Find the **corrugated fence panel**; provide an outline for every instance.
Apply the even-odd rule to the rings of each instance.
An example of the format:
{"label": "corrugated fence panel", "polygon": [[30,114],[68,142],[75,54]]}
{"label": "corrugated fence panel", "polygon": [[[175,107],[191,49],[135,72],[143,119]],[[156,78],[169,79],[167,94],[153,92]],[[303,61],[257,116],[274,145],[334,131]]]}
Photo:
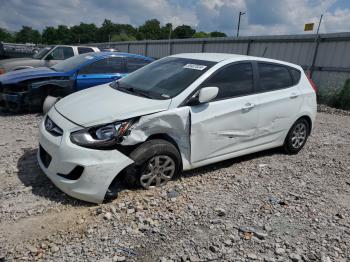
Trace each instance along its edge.
{"label": "corrugated fence panel", "polygon": [[210,42],[206,42],[204,47],[204,51],[207,52],[225,53],[229,53],[246,55],[247,53],[248,43],[244,43],[226,42],[216,42],[212,43]]}
{"label": "corrugated fence panel", "polygon": [[316,47],[318,46],[315,64],[313,78],[320,87],[325,86],[342,86],[345,80],[350,77],[350,33],[334,33],[332,34],[320,34],[317,43],[315,35],[298,35],[276,36],[257,36],[233,38],[235,37],[192,39],[172,39],[169,44],[169,40],[149,40],[129,42],[106,43],[90,44],[98,46],[109,46],[117,48],[121,51],[145,55],[157,58],[160,58],[169,55],[169,51],[173,54],[195,52],[215,52],[224,53],[247,54],[253,56],[259,56],[291,62],[302,66],[307,70],[311,70]]}
{"label": "corrugated fence panel", "polygon": [[169,43],[149,43],[148,46],[147,51],[148,49],[147,54],[148,56],[156,58],[159,58],[170,55],[169,54]]}
{"label": "corrugated fence panel", "polygon": [[314,43],[310,42],[281,42],[283,43],[275,42],[267,43],[263,42],[251,43],[250,51],[249,55],[257,56],[261,57],[262,56],[269,58],[276,59],[298,64],[298,65],[305,66],[310,65],[312,61],[313,52],[314,48]]}
{"label": "corrugated fence panel", "polygon": [[117,49],[122,52],[128,52],[128,44],[117,44],[115,45],[111,45],[111,47]]}
{"label": "corrugated fence panel", "polygon": [[200,43],[190,43],[192,42],[186,43],[180,43],[174,42],[172,46],[172,54],[185,53],[195,53],[202,52],[202,44]]}
{"label": "corrugated fence panel", "polygon": [[335,90],[343,87],[344,84],[347,79],[350,79],[350,72],[335,72],[319,71],[315,71],[313,75],[313,79],[317,86],[319,90],[324,90],[326,89]]}
{"label": "corrugated fence panel", "polygon": [[318,53],[316,61],[316,66],[331,67],[337,67],[350,68],[350,41],[334,41],[330,42],[321,42],[319,46]]}
{"label": "corrugated fence panel", "polygon": [[130,48],[129,52],[132,53],[136,54],[145,55],[145,53],[146,45],[141,43],[140,44],[136,43],[132,43],[134,44],[130,44]]}

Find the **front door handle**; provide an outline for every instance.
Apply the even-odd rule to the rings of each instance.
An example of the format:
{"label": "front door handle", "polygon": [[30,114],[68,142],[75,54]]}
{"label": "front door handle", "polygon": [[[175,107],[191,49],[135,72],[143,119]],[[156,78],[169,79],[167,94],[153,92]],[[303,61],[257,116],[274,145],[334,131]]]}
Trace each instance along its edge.
{"label": "front door handle", "polygon": [[298,97],[298,94],[296,93],[292,93],[290,96],[291,99],[294,99]]}
{"label": "front door handle", "polygon": [[242,107],[242,111],[248,111],[255,107],[255,104],[251,103],[247,103]]}

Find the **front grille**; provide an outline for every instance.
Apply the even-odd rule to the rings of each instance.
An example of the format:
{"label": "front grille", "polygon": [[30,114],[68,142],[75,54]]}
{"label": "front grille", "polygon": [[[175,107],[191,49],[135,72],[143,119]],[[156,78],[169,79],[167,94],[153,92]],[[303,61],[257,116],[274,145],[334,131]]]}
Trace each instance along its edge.
{"label": "front grille", "polygon": [[48,167],[49,166],[52,159],[52,157],[45,151],[41,145],[39,145],[39,149],[40,159],[43,164],[47,169]]}
{"label": "front grille", "polygon": [[2,86],[2,92],[5,93],[19,93],[28,91],[28,87],[27,84],[23,83],[17,83],[19,84],[3,85]]}
{"label": "front grille", "polygon": [[63,130],[59,127],[47,116],[45,120],[45,128],[48,132],[54,136],[62,136],[63,132]]}
{"label": "front grille", "polygon": [[80,166],[76,166],[69,174],[64,174],[58,173],[56,174],[67,179],[71,180],[75,180],[79,179],[82,174],[84,170],[84,167]]}

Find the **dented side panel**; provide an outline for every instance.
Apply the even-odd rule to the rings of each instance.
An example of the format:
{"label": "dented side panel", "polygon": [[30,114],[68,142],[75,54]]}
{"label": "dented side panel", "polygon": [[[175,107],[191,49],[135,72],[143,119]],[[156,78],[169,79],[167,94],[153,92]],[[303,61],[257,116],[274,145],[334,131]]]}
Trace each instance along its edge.
{"label": "dented side panel", "polygon": [[182,158],[183,167],[184,171],[190,168],[190,158],[191,154],[190,139],[190,107],[181,107],[154,114],[141,117],[139,121],[133,126],[129,135],[124,138],[122,145],[134,145],[146,141],[150,136],[158,134],[165,134],[171,137],[177,144]]}
{"label": "dented side panel", "polygon": [[297,85],[289,88],[262,93],[259,94],[259,115],[258,128],[257,141],[259,145],[269,143],[273,141],[278,141],[281,146],[284,141],[286,133],[298,117],[297,115],[300,111],[303,100],[303,96],[300,95],[300,91]]}
{"label": "dented side panel", "polygon": [[[197,106],[191,108],[192,125],[191,138],[191,159],[192,163],[203,161],[210,158],[221,156],[241,150],[255,145],[255,139],[257,128],[258,114],[257,103],[258,105],[257,95],[250,95],[250,96],[227,99],[213,102]],[[256,106],[248,110],[241,109],[248,103],[254,104]]]}

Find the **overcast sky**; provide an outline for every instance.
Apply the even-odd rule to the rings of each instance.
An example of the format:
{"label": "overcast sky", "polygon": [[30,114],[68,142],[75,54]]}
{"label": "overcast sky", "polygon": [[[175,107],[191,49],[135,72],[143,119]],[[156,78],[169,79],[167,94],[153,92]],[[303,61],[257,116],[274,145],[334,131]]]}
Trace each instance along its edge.
{"label": "overcast sky", "polygon": [[116,23],[127,23],[137,26],[144,23],[147,19],[157,18],[163,24],[170,22],[175,25],[186,24],[193,26],[198,31],[222,31],[229,35],[236,35],[237,19],[239,11],[246,11],[246,15],[242,16],[241,35],[291,34],[298,33],[303,33],[303,24],[310,22],[317,22],[321,14],[324,13],[324,20],[321,29],[321,33],[350,31],[350,0],[60,0],[0,0],[0,27],[13,31],[18,31],[23,24],[41,30],[47,26],[56,26],[60,24],[71,26],[82,22],[100,25],[106,17]]}

